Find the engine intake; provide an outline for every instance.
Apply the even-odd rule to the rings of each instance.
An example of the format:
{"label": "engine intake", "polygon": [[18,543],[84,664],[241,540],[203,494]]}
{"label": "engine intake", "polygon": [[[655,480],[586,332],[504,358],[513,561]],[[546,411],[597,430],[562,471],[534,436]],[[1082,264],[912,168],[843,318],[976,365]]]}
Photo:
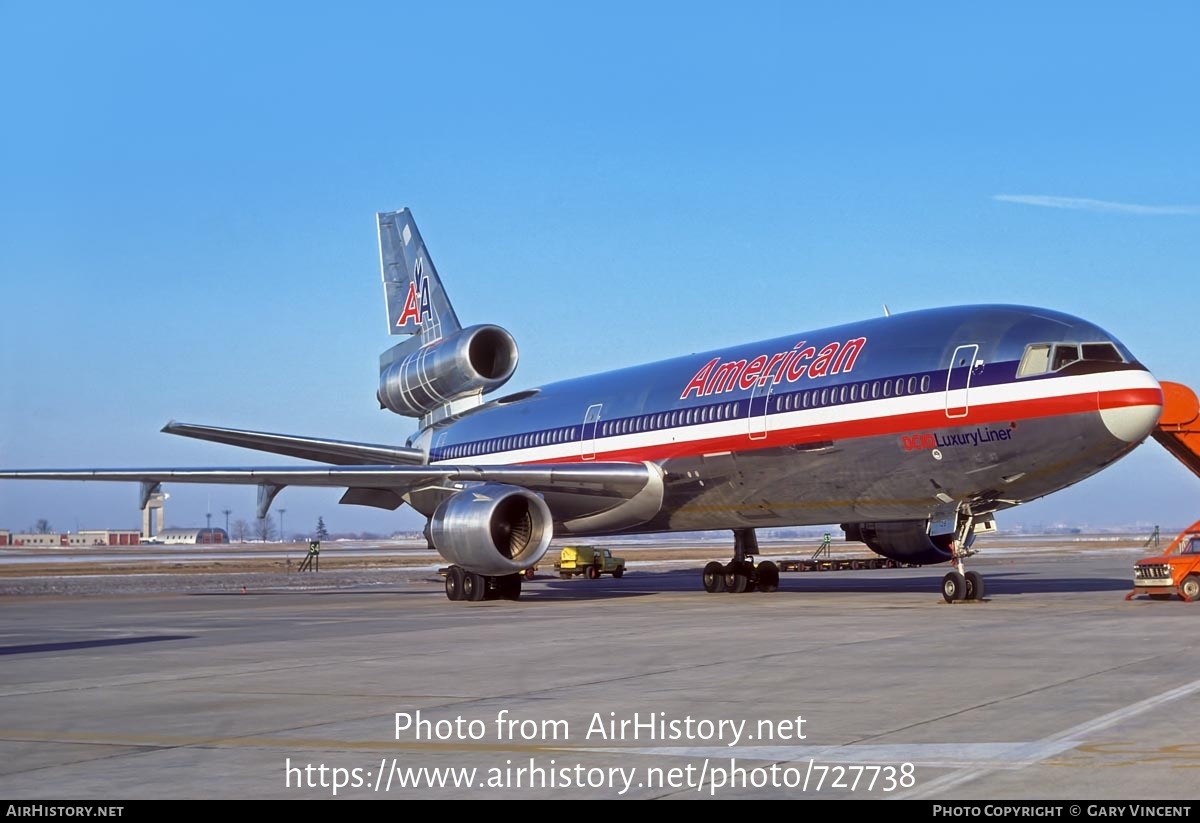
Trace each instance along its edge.
{"label": "engine intake", "polygon": [[553,534],[552,515],[543,499],[526,489],[502,484],[488,483],[456,493],[441,503],[430,518],[428,536],[435,549],[445,558],[469,571],[487,575],[504,575],[522,571],[535,565],[545,554]]}
{"label": "engine intake", "polygon": [[928,521],[886,521],[842,524],[847,540],[864,542],[875,553],[896,561],[918,565],[930,565],[952,560],[950,546],[953,536],[949,534],[932,538],[928,533]]}
{"label": "engine intake", "polygon": [[463,329],[431,344],[409,351],[410,345],[418,341],[415,337],[394,347],[382,357],[378,396],[381,406],[404,416],[421,417],[451,399],[477,392],[485,393],[500,387],[511,378],[517,365],[518,353],[515,341],[509,332],[495,325],[478,325]]}

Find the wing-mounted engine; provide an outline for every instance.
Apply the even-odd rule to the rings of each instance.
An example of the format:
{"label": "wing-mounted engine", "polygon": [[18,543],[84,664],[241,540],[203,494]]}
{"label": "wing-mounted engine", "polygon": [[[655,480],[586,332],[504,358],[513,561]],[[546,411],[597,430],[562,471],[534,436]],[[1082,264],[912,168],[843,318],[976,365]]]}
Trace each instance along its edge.
{"label": "wing-mounted engine", "polygon": [[523,488],[495,483],[484,483],[455,493],[440,504],[429,521],[428,536],[435,549],[449,561],[469,571],[484,575],[508,575],[532,567],[545,554],[554,533],[551,512],[541,497]]}
{"label": "wing-mounted engine", "polygon": [[518,353],[515,341],[508,331],[496,325],[477,325],[456,331],[434,342],[421,345],[421,336],[415,336],[391,348],[381,356],[378,398],[381,406],[401,415],[420,418],[457,399],[474,395],[479,396],[500,387],[511,378],[517,365]]}
{"label": "wing-mounted engine", "polygon": [[917,521],[890,521],[841,524],[847,540],[863,542],[875,553],[896,561],[917,565],[930,565],[955,560],[954,546],[957,539],[961,555],[971,554],[970,547],[978,534],[995,531],[994,517],[990,513],[972,516],[966,510],[938,512],[928,519]]}

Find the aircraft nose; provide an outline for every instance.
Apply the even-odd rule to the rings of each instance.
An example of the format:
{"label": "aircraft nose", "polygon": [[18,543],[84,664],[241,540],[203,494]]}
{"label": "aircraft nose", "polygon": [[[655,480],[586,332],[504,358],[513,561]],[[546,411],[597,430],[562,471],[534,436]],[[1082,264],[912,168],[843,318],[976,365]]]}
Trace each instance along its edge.
{"label": "aircraft nose", "polygon": [[1159,422],[1163,409],[1163,391],[1158,382],[1148,373],[1137,387],[1119,393],[1118,397],[1108,397],[1104,394],[1098,395],[1099,410],[1102,421],[1113,436],[1125,442],[1136,443],[1148,436]]}

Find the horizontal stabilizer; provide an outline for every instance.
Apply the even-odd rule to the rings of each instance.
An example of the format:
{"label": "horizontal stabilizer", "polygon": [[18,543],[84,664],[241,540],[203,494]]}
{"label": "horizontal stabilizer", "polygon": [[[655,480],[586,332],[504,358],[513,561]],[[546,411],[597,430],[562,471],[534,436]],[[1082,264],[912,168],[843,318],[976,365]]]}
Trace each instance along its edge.
{"label": "horizontal stabilizer", "polygon": [[234,429],[183,423],[172,421],[162,428],[162,432],[336,465],[423,465],[426,461],[425,454],[418,449]]}

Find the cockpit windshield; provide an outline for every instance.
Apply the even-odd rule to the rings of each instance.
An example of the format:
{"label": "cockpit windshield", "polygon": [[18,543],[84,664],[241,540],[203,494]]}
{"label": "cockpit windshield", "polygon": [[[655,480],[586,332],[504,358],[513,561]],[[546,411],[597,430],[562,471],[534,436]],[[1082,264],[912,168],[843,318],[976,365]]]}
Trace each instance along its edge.
{"label": "cockpit windshield", "polygon": [[1087,362],[1122,363],[1126,362],[1115,345],[1109,342],[1100,343],[1034,343],[1027,346],[1017,370],[1018,378],[1059,371],[1074,363],[1082,361]]}

